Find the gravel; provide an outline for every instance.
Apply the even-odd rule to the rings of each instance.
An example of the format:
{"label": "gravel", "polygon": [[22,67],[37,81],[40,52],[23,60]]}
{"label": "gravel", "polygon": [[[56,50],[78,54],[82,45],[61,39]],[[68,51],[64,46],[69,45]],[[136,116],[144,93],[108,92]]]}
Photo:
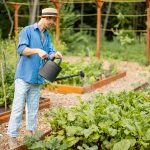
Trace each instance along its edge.
{"label": "gravel", "polygon": [[[146,82],[150,79],[150,66],[148,67],[143,67],[136,63],[127,62],[123,61],[111,61],[111,63],[114,63],[117,67],[118,69],[122,71],[126,71],[127,75],[123,78],[113,82],[110,84],[102,87],[94,91],[94,92],[82,94],[73,94],[75,93],[69,94],[63,94],[50,92],[43,90],[41,92],[41,96],[46,98],[50,98],[50,108],[55,107],[62,107],[60,106],[66,107],[70,107],[75,105],[79,103],[78,98],[80,97],[85,100],[89,98],[93,93],[97,92],[102,93],[106,93],[110,91],[117,92],[125,90],[132,90],[137,86]],[[0,150],[8,150],[8,137],[6,133],[7,131],[7,127],[8,123],[2,123],[4,124],[0,125],[0,144],[1,142]],[[44,116],[48,109],[43,109],[43,110],[39,112],[38,119],[38,126],[37,130],[39,130],[45,132],[49,130],[50,130],[50,126],[44,121]],[[20,129],[20,133],[18,139],[20,142],[21,143],[25,134],[25,120],[23,116],[23,120]],[[77,57],[71,57],[68,59],[66,57],[66,60],[68,60],[78,61],[79,58]],[[104,61],[104,66],[107,68],[109,66],[109,62],[108,61]]]}

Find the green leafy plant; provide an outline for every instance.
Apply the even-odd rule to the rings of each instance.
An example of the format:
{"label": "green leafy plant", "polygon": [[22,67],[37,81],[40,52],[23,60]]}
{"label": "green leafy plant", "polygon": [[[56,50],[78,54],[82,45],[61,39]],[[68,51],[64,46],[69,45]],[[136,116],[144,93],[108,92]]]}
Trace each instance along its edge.
{"label": "green leafy plant", "polygon": [[[77,74],[82,70],[84,72],[85,76],[84,78],[77,77],[65,79],[63,80],[57,81],[58,84],[67,84],[77,86],[82,86],[91,84],[99,80],[101,80],[109,76],[113,75],[117,73],[117,69],[115,65],[113,64],[111,64],[108,70],[104,69],[103,67],[103,63],[97,59],[91,58],[92,59],[87,62],[83,63],[83,60],[81,60],[77,62],[73,63],[67,62],[62,62],[61,66],[62,68],[62,70],[59,75],[58,78],[64,76],[72,75],[73,74]],[[49,83],[48,85],[45,86],[49,86]]]}
{"label": "green leafy plant", "polygon": [[46,115],[46,119],[52,128],[51,136],[46,137],[44,141],[38,141],[34,143],[34,147],[38,148],[42,148],[44,150],[48,149],[59,150],[57,149],[66,150],[96,150],[100,149],[107,150],[118,150],[122,149],[127,150],[133,150],[137,149],[144,150],[148,150],[150,147],[150,123],[149,125],[150,117],[150,97],[147,93],[137,92],[129,91],[131,92],[124,92],[126,91],[115,94],[110,92],[106,95],[100,94],[96,94],[91,97],[88,101],[82,101],[80,98],[80,104],[76,106],[69,108],[52,108]]}
{"label": "green leafy plant", "polygon": [[[7,105],[11,105],[13,100],[14,90],[14,69],[13,71],[11,66],[7,66],[5,69],[5,75],[4,73],[5,77],[4,75],[5,79],[4,81],[5,85],[6,97],[7,101]],[[4,101],[3,97],[4,99],[4,95],[2,85],[2,80],[0,76],[0,106],[4,106],[5,101]],[[1,70],[0,73],[1,75]]]}
{"label": "green leafy plant", "polygon": [[[12,104],[14,89],[14,80],[15,68],[17,60],[16,43],[18,39],[18,37],[17,36],[12,39],[8,38],[10,39],[4,40],[0,40],[0,50],[1,48],[0,55],[0,63],[4,64],[3,65],[3,70],[4,80],[6,95],[7,105],[11,105]],[[4,98],[4,90],[2,86],[2,73],[0,69],[0,106],[4,106],[5,101]]]}

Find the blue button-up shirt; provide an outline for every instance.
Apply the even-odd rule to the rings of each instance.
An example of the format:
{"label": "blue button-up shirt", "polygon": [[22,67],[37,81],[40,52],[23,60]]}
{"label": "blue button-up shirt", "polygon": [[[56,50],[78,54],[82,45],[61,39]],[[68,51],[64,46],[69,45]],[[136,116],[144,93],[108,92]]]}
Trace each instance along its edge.
{"label": "blue button-up shirt", "polygon": [[33,84],[42,84],[44,83],[44,79],[39,75],[39,69],[43,66],[43,62],[41,58],[40,58],[38,54],[27,56],[22,55],[23,50],[27,47],[32,48],[39,48],[45,51],[49,54],[49,58],[52,53],[55,53],[55,51],[51,42],[51,40],[48,31],[45,31],[44,34],[44,42],[43,44],[41,39],[40,32],[40,31],[37,25],[37,23],[28,26],[21,30],[18,47],[18,53],[20,56],[20,58],[19,58],[16,70],[15,79],[19,78],[24,80],[26,82]]}

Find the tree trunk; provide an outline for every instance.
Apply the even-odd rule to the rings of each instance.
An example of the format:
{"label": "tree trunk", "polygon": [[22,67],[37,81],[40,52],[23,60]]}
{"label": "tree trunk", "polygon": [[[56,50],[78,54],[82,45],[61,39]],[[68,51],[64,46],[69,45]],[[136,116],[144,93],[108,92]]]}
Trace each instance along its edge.
{"label": "tree trunk", "polygon": [[30,15],[29,20],[29,24],[33,24],[35,22],[36,16],[37,12],[36,14],[39,2],[39,0],[33,0],[30,2],[28,3],[31,3],[29,9]]}
{"label": "tree trunk", "polygon": [[112,5],[112,0],[111,1],[110,3],[109,1],[109,3],[106,16],[105,18],[104,25],[103,35],[105,35],[105,30],[107,27],[108,20],[109,16],[108,14],[110,13]]}
{"label": "tree trunk", "polygon": [[12,18],[8,7],[5,0],[3,0],[3,3],[7,11],[9,19],[11,23],[11,27],[9,32],[9,36],[11,36],[13,29],[13,27],[14,23]]}

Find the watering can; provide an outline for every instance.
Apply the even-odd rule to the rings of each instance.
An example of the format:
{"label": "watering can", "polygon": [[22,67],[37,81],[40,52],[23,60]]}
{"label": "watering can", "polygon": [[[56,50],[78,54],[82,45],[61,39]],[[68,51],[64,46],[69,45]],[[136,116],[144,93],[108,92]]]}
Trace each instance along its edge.
{"label": "watering can", "polygon": [[53,60],[45,60],[45,62],[44,66],[40,69],[39,73],[42,77],[51,82],[60,80],[70,78],[77,76],[78,76],[84,77],[84,73],[85,72],[81,71],[77,74],[66,76],[58,78],[56,78],[62,69],[60,66],[61,62],[62,62],[62,58],[61,57],[58,63],[54,62],[55,58],[51,59]]}

